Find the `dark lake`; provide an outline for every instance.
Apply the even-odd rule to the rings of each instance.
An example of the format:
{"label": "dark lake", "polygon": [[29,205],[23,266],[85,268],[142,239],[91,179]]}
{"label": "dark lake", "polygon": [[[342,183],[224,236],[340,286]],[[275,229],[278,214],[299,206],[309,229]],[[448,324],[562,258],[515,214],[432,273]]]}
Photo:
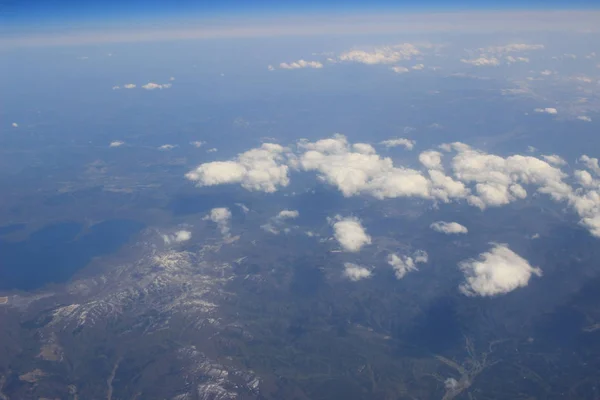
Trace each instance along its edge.
{"label": "dark lake", "polygon": [[49,283],[58,283],[66,281],[95,257],[112,253],[129,241],[131,237],[145,227],[142,223],[130,220],[109,220],[97,224],[85,230],[81,224],[73,222],[65,222],[46,226],[30,235],[25,241],[13,242],[0,239],[0,290],[32,290]]}

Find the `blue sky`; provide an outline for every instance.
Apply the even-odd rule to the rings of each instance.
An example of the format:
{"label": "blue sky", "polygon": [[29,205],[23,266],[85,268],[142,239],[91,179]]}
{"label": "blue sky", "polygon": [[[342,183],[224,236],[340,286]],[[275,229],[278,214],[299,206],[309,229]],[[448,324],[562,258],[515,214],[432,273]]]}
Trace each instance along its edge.
{"label": "blue sky", "polygon": [[88,23],[111,20],[162,20],[172,17],[179,18],[229,16],[263,16],[267,15],[321,13],[348,14],[364,12],[406,11],[431,12],[478,10],[504,10],[527,9],[536,10],[559,9],[599,9],[599,2],[595,0],[532,0],[528,1],[510,0],[477,1],[473,0],[448,1],[438,0],[375,0],[371,1],[357,0],[216,0],[30,0],[0,0],[0,21],[4,24],[23,24],[29,22],[35,24],[53,24],[65,22],[76,23]]}

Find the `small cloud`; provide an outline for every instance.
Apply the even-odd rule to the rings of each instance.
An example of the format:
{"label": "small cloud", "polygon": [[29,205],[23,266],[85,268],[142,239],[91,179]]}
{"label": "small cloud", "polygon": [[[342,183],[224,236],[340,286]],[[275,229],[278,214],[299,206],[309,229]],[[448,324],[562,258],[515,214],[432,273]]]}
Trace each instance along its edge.
{"label": "small cloud", "polygon": [[275,69],[272,65],[268,65],[267,69],[270,71],[274,71]]}
{"label": "small cloud", "polygon": [[136,88],[136,84],[130,83],[131,84],[127,84],[123,85],[123,88],[128,89],[132,89]]}
{"label": "small cloud", "polygon": [[464,226],[456,222],[437,221],[431,224],[429,227],[435,231],[446,234],[464,234],[468,233],[468,229]]}
{"label": "small cloud", "polygon": [[540,72],[540,74],[544,76],[549,76],[553,74],[554,74],[554,72],[550,70],[547,69]]}
{"label": "small cloud", "polygon": [[200,141],[193,141],[189,143],[191,144],[191,145],[197,148],[198,148],[202,147],[205,143],[206,142]]}
{"label": "small cloud", "polygon": [[116,85],[112,87],[112,90],[117,90],[121,89],[120,86]]}
{"label": "small cloud", "polygon": [[170,144],[165,144],[157,148],[160,150],[166,151],[171,150],[177,146]]}
{"label": "small cloud", "polygon": [[294,69],[311,68],[318,69],[323,68],[323,64],[321,62],[315,61],[306,61],[301,59],[301,60],[296,61],[291,63],[280,63],[279,67],[282,69]]}
{"label": "small cloud", "polygon": [[172,84],[169,83],[165,84],[159,84],[152,82],[150,82],[142,86],[142,88],[147,90],[166,89],[171,88]]}
{"label": "small cloud", "polygon": [[542,272],[540,268],[533,267],[524,259],[509,249],[507,245],[503,244],[493,244],[493,247],[487,252],[480,254],[478,259],[465,260],[458,265],[465,275],[465,282],[460,285],[460,291],[467,296],[494,296],[508,293],[519,288],[527,286],[532,275],[541,276]]}
{"label": "small cloud", "polygon": [[562,166],[567,165],[567,162],[561,157],[555,154],[551,154],[553,155],[542,155],[542,158],[547,162],[556,166]]}
{"label": "small cloud", "polygon": [[334,237],[342,247],[344,251],[353,252],[358,252],[362,247],[371,243],[371,237],[366,232],[358,218],[352,217],[347,217],[343,218],[339,215],[329,221],[334,229]]}
{"label": "small cloud", "polygon": [[19,127],[18,123],[14,122],[10,125],[14,128],[18,128]]}
{"label": "small cloud", "polygon": [[192,235],[190,231],[182,230],[181,230],[169,235],[162,235],[163,241],[167,244],[175,243],[179,243],[187,241],[191,239]]}
{"label": "small cloud", "polygon": [[426,67],[425,66],[424,64],[417,64],[412,67],[411,68],[411,69],[416,70],[422,70]]}
{"label": "small cloud", "polygon": [[528,149],[527,151],[530,153],[534,153],[537,152],[538,149],[536,147],[530,145],[529,144]]}
{"label": "small cloud", "polygon": [[171,81],[175,81],[175,77],[171,77],[170,76],[169,81],[173,82]]}
{"label": "small cloud", "polygon": [[390,148],[394,147],[401,146],[405,147],[408,151],[413,149],[416,142],[416,141],[404,138],[397,138],[395,139],[391,139],[380,142],[380,144],[384,145],[385,147]]}
{"label": "small cloud", "polygon": [[395,66],[390,69],[394,72],[400,74],[409,72],[409,69],[405,67],[401,66]]}
{"label": "small cloud", "polygon": [[222,208],[213,208],[210,212],[204,219],[209,220],[216,223],[221,233],[224,237],[228,237],[230,229],[229,225],[232,215],[228,208],[220,207]]}
{"label": "small cloud", "polygon": [[508,63],[510,64],[520,62],[529,63],[530,59],[526,57],[522,57],[506,56],[505,58]]}
{"label": "small cloud", "polygon": [[371,277],[372,273],[368,268],[352,263],[346,262],[348,263],[344,263],[344,270],[343,275],[352,281],[357,281]]}
{"label": "small cloud", "polygon": [[583,121],[587,122],[591,122],[593,120],[588,116],[577,116],[577,119]]}
{"label": "small cloud", "polygon": [[548,108],[538,108],[534,109],[535,112],[540,113],[544,113],[554,115],[558,113],[558,112],[556,108],[546,107]]}
{"label": "small cloud", "polygon": [[208,153],[213,153],[218,151],[218,149],[216,148],[212,148],[205,151]]}
{"label": "small cloud", "polygon": [[461,59],[461,62],[475,66],[496,66],[500,65],[500,62],[497,58],[493,57],[489,57],[481,56],[481,57],[473,59]]}
{"label": "small cloud", "polygon": [[123,141],[116,140],[118,141],[112,141],[109,145],[109,147],[119,147],[125,144],[124,143]]}
{"label": "small cloud", "polygon": [[397,279],[402,279],[407,273],[418,270],[417,264],[424,263],[428,262],[428,257],[427,253],[421,250],[417,250],[412,256],[401,255],[399,256],[393,253],[389,255],[387,260],[389,265],[394,269],[395,273]]}
{"label": "small cloud", "polygon": [[236,206],[240,207],[240,208],[246,215],[250,210],[247,206],[242,203],[235,203]]}
{"label": "small cloud", "polygon": [[276,217],[276,218],[281,220],[286,219],[294,219],[298,217],[299,216],[299,212],[296,210],[283,210],[281,211],[280,211]]}

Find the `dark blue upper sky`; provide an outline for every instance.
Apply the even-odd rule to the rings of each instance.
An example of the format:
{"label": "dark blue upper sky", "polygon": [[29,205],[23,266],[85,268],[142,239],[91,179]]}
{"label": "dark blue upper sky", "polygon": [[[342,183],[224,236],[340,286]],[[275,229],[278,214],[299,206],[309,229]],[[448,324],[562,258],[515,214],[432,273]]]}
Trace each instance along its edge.
{"label": "dark blue upper sky", "polygon": [[503,10],[526,9],[538,10],[559,9],[600,9],[598,0],[531,0],[527,1],[513,0],[464,0],[454,1],[430,0],[284,0],[106,0],[0,0],[0,23],[5,24],[49,23],[74,22],[83,23],[116,20],[130,20],[163,19],[173,17],[255,16],[264,15],[315,13],[335,13],[350,14],[360,12],[414,11],[437,12],[471,10]]}

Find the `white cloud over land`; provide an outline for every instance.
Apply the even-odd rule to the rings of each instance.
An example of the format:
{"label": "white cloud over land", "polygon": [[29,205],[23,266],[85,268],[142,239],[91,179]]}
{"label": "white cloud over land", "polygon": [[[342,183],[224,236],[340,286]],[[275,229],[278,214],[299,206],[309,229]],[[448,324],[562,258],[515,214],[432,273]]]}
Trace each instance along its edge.
{"label": "white cloud over land", "polygon": [[456,222],[437,221],[431,224],[430,226],[434,231],[446,234],[464,234],[468,233],[468,229],[464,226]]}
{"label": "white cloud over land", "polygon": [[493,244],[493,247],[487,252],[480,254],[478,259],[474,259],[463,261],[459,265],[465,276],[465,281],[460,287],[460,291],[467,296],[494,296],[504,294],[528,285],[529,281],[532,276],[542,276],[541,268],[533,267],[526,260],[515,253],[504,244]]}
{"label": "white cloud over land", "polygon": [[346,252],[358,252],[362,247],[371,243],[371,237],[366,232],[359,219],[354,217],[349,217],[343,218],[338,215],[330,221],[334,230],[334,237]]}
{"label": "white cloud over land", "polygon": [[238,155],[236,159],[229,161],[219,161],[201,164],[195,169],[186,174],[186,178],[194,182],[199,186],[210,186],[222,184],[239,183],[248,190],[268,192],[275,192],[278,187],[289,185],[288,167],[285,163],[285,154],[287,149],[277,144],[264,143],[261,147],[247,151]]}
{"label": "white cloud over land", "polygon": [[349,280],[353,281],[357,281],[371,277],[372,273],[368,268],[352,263],[344,263],[344,276],[348,278]]}

